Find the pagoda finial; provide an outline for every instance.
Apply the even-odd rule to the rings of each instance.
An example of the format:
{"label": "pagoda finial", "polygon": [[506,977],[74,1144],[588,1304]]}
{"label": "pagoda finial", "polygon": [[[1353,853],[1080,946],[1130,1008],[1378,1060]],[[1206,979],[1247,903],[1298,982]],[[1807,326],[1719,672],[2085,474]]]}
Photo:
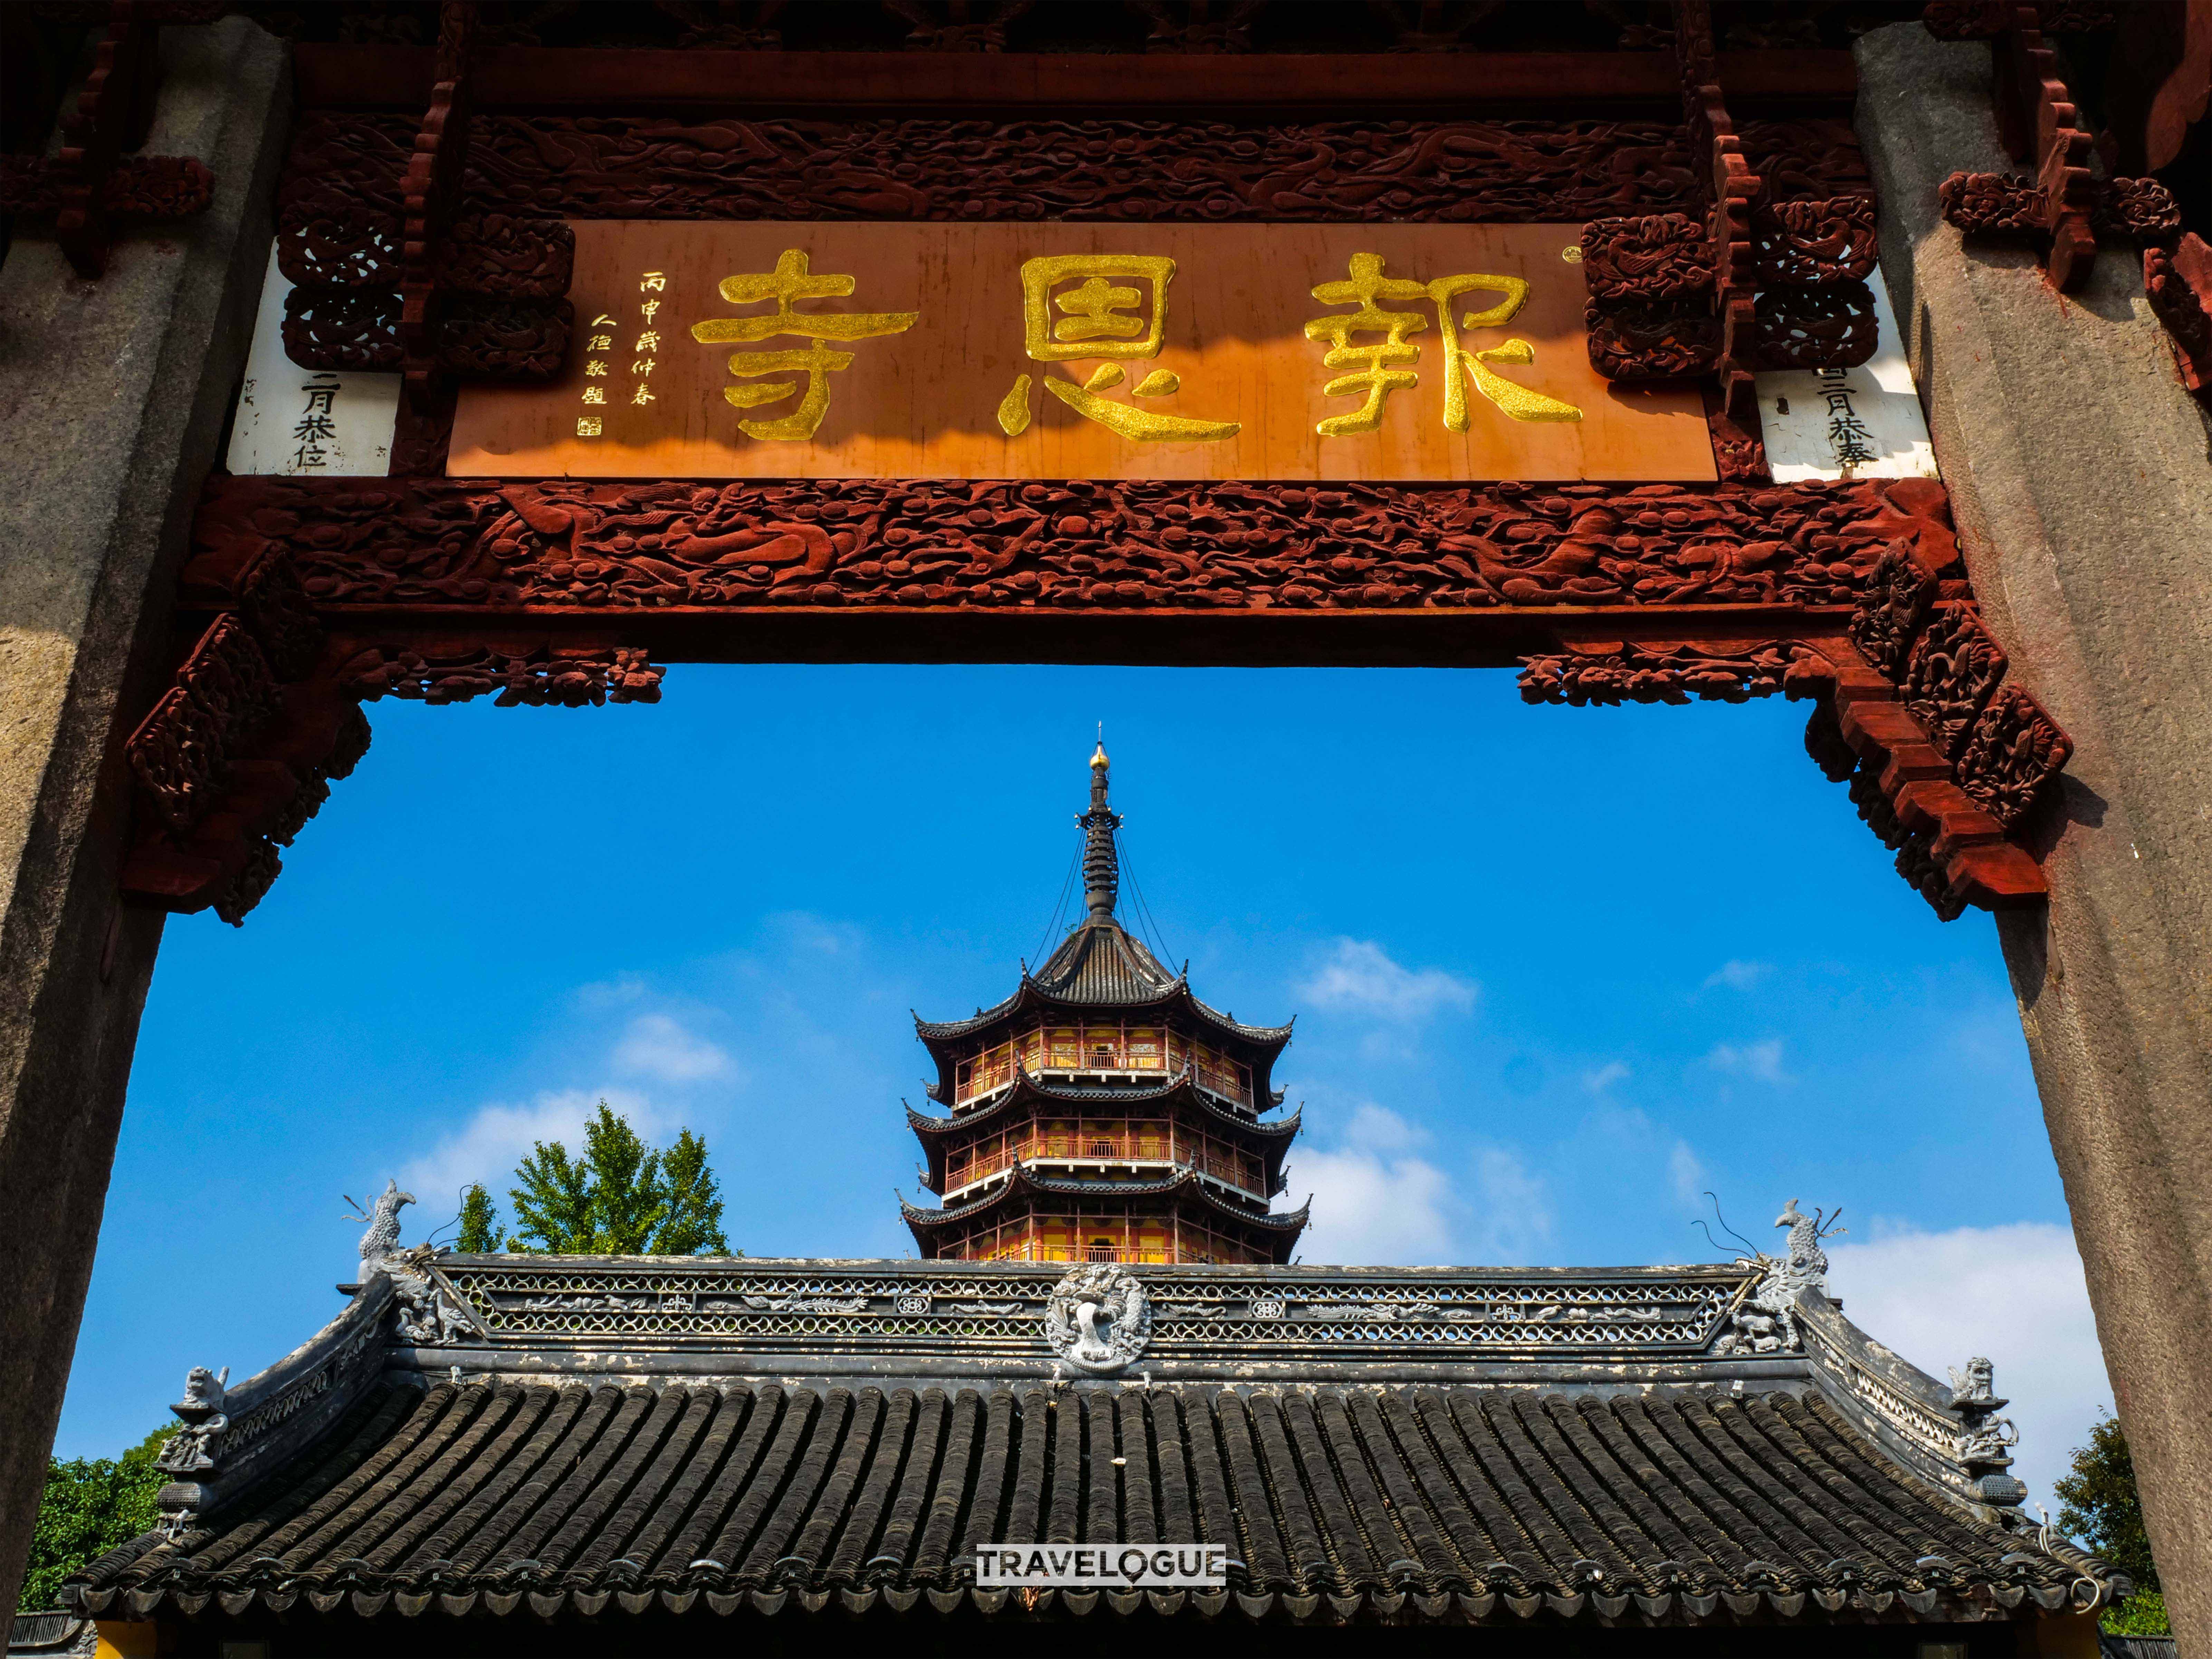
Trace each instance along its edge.
{"label": "pagoda finial", "polygon": [[1102,720],[1097,744],[1091,761],[1091,796],[1089,810],[1078,819],[1085,830],[1084,864],[1086,908],[1094,920],[1112,916],[1118,896],[1118,860],[1113,835],[1122,819],[1108,805],[1109,761],[1103,746]]}

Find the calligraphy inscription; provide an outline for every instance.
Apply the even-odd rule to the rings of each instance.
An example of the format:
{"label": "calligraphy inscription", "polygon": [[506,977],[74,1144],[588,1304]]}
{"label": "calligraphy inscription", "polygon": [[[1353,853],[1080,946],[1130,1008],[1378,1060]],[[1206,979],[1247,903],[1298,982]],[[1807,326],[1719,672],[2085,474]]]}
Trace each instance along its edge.
{"label": "calligraphy inscription", "polygon": [[1589,363],[1574,226],[724,224],[576,222],[575,306],[593,320],[566,379],[540,388],[471,387],[461,394],[448,469],[453,477],[1212,478],[1288,480],[1712,480],[1711,446],[1694,392],[1609,386]]}

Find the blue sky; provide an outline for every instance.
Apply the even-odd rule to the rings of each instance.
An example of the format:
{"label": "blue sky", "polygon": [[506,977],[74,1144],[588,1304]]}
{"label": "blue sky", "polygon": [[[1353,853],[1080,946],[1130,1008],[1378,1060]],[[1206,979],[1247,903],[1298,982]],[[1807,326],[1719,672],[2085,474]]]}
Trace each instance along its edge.
{"label": "blue sky", "polygon": [[1207,1000],[1251,1021],[1298,1020],[1277,1075],[1309,1124],[1289,1160],[1292,1202],[1316,1194],[1306,1261],[1590,1264],[1712,1259],[1692,1220],[1715,1190],[1731,1223],[1765,1245],[1784,1200],[1844,1208],[1831,1285],[1870,1331],[1932,1371],[1987,1352],[2023,1431],[2021,1471],[2042,1494],[2107,1393],[2022,1040],[1989,918],[1940,925],[1802,748],[1803,704],[1571,709],[1522,706],[1508,672],[678,665],[658,707],[567,710],[371,704],[374,749],[299,840],[272,894],[239,931],[204,916],[173,920],[153,987],[58,1450],[108,1455],[161,1420],[190,1364],[258,1371],[335,1313],[359,1233],[341,1201],[398,1176],[419,1195],[410,1240],[451,1218],[464,1180],[504,1181],[533,1137],[568,1133],[602,1095],[663,1137],[684,1123],[707,1134],[725,1188],[730,1240],[751,1255],[907,1255],[892,1189],[916,1190],[900,1098],[923,1103],[908,1009],[948,1018],[1003,996],[1037,950],[1074,847],[1093,722],[1104,718],[1127,850],[1168,946]]}

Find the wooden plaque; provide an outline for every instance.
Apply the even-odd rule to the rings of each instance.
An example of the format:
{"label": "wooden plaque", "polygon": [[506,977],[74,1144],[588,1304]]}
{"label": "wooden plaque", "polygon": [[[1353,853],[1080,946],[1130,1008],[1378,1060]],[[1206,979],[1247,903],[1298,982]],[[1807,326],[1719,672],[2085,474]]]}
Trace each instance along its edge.
{"label": "wooden plaque", "polygon": [[1694,391],[1616,387],[1594,372],[1586,352],[1575,225],[1440,225],[708,222],[574,221],[576,339],[562,380],[528,390],[469,386],[460,395],[448,465],[453,477],[1052,478],[1711,481],[1716,477],[1706,425]]}

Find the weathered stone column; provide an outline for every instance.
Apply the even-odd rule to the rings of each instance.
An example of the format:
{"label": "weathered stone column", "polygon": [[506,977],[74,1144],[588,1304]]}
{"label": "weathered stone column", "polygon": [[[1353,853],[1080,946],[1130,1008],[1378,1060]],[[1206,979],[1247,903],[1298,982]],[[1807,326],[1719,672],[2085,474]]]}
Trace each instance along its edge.
{"label": "weathered stone column", "polygon": [[148,153],[196,155],[215,173],[213,207],[193,221],[124,231],[100,282],[79,281],[51,240],[22,227],[0,270],[0,1620],[13,1608],[88,1287],[141,1011],[162,927],[159,915],[121,907],[117,888],[131,791],[120,744],[168,672],[168,596],[242,365],[270,234],[270,211],[289,107],[286,50],[258,26],[236,16],[210,27],[164,30],[165,81]]}
{"label": "weathered stone column", "polygon": [[1963,246],[1938,215],[1936,186],[1952,170],[2012,171],[1995,137],[1986,46],[1940,43],[1908,23],[1873,32],[1860,42],[1858,125],[1881,201],[1883,270],[1907,340],[1974,587],[2018,679],[2043,701],[2077,744],[2046,868],[2053,891],[2047,912],[2006,914],[1999,923],[2112,1382],[2139,1474],[2149,1529],[2185,1656],[2212,1656],[2212,438],[2202,410],[2180,388],[2131,251],[2106,248],[2079,295],[2056,294],[2027,252]]}

